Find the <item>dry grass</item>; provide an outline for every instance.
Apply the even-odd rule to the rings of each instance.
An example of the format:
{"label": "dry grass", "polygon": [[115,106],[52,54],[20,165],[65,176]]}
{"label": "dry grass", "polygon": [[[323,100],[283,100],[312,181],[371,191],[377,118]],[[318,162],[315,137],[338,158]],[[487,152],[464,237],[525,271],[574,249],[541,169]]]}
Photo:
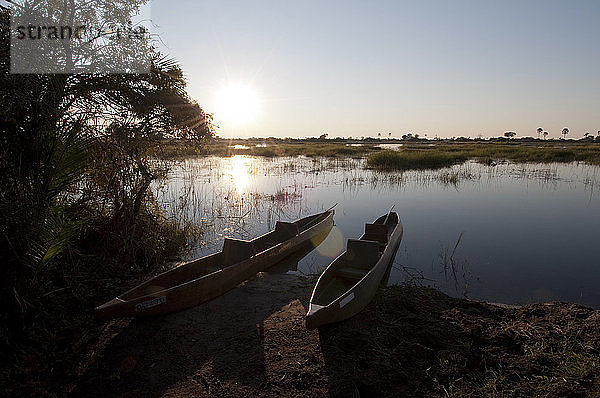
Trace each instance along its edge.
{"label": "dry grass", "polygon": [[502,308],[488,304],[450,298],[433,289],[410,286],[383,288],[365,311],[348,320],[321,330],[321,342],[327,368],[333,375],[334,382],[330,394],[337,396],[351,396],[356,389],[363,396],[494,397],[598,397],[600,389],[600,359],[598,331],[600,327],[600,316],[597,311],[573,304],[560,303],[536,304],[518,308]]}

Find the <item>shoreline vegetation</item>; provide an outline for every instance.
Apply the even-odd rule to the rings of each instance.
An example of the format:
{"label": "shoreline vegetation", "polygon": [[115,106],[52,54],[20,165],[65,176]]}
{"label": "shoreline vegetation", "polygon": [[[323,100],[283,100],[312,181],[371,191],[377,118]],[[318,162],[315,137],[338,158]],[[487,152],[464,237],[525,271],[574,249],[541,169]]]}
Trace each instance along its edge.
{"label": "shoreline vegetation", "polygon": [[[394,140],[376,139],[354,140],[294,139],[270,139],[215,139],[208,141],[170,140],[162,141],[155,152],[155,156],[165,159],[175,159],[193,156],[228,156],[241,155],[265,157],[300,156],[312,157],[353,158],[366,158],[366,167],[382,171],[396,171],[445,168],[471,160],[490,165],[505,161],[519,162],[523,163],[534,162],[544,163],[581,161],[600,166],[600,140],[550,140],[522,139],[518,140],[496,139],[487,141],[479,140]],[[395,149],[386,149],[386,145],[395,146]]]}

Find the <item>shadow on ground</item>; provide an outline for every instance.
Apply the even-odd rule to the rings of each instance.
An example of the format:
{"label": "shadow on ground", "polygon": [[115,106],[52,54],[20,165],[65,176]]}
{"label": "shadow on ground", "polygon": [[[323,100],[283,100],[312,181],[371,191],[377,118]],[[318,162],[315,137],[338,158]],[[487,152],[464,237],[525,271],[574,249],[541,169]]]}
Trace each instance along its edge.
{"label": "shadow on ground", "polygon": [[[166,316],[133,320],[123,329],[109,325],[105,339],[110,341],[105,347],[99,348],[96,357],[88,366],[72,395],[84,397],[137,396],[153,397],[166,396],[248,396],[275,395],[293,396],[306,389],[307,380],[320,372],[314,367],[321,367],[323,362],[318,349],[318,336],[316,332],[308,332],[304,327],[304,317],[312,285],[309,279],[281,273],[294,268],[307,251],[303,251],[283,261],[267,273],[262,273],[217,299],[186,311]],[[308,351],[303,349],[308,343],[313,347]]]}

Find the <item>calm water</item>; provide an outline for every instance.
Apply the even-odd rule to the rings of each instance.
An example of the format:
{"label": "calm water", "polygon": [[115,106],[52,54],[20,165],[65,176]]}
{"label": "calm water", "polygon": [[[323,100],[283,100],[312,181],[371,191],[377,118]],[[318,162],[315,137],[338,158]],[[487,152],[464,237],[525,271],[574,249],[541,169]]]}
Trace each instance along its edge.
{"label": "calm water", "polygon": [[192,258],[220,250],[224,236],[249,239],[269,231],[277,220],[293,220],[328,208],[336,203],[335,227],[325,241],[315,250],[298,262],[296,272],[307,274],[318,273],[342,250],[346,239],[360,237],[365,224],[385,213],[394,205],[404,225],[404,236],[390,278],[390,284],[410,281],[434,286],[451,295],[509,303],[522,303],[551,300],[573,301],[600,308],[600,167],[578,164],[501,164],[492,166],[470,163],[439,171],[422,171],[386,174],[363,169],[363,160],[315,160],[304,158],[265,159],[237,156],[230,158],[211,157],[188,160],[174,164],[168,178],[154,187],[159,201],[167,207],[168,215],[182,221],[200,224],[206,233],[187,257]]}

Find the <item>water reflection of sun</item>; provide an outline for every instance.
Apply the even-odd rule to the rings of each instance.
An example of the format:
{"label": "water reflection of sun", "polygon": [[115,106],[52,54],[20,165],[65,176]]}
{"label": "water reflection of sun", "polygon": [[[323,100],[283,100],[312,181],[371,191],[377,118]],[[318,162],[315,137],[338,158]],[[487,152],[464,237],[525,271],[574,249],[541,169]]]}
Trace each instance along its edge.
{"label": "water reflection of sun", "polygon": [[250,166],[251,168],[251,161],[249,158],[239,155],[231,157],[230,168],[230,180],[233,185],[238,193],[244,193],[251,181]]}

